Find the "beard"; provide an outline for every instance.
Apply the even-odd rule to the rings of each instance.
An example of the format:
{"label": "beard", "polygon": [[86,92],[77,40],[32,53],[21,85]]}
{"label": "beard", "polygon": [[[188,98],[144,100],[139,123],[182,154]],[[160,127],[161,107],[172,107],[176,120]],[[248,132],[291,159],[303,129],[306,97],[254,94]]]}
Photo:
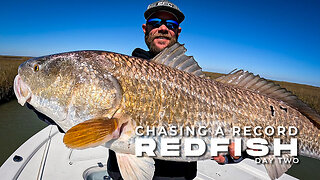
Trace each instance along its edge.
{"label": "beard", "polygon": [[162,37],[166,38],[170,40],[168,46],[166,47],[169,47],[176,43],[177,41],[177,37],[175,36],[170,36],[169,34],[157,33],[156,33],[152,35],[149,34],[151,33],[147,33],[145,36],[145,42],[148,47],[151,54],[156,55],[162,51],[163,49],[158,48],[155,44],[154,41],[154,39],[158,37]]}

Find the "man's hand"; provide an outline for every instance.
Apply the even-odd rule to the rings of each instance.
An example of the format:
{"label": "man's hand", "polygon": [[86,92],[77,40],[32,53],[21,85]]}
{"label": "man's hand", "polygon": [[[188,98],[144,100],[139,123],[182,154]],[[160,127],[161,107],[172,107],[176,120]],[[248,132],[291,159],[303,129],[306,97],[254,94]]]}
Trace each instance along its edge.
{"label": "man's hand", "polygon": [[227,155],[220,155],[212,157],[212,159],[216,161],[216,162],[220,164],[237,163],[243,160],[244,159],[240,156],[235,156],[234,146],[235,147],[234,142],[233,141],[228,147],[229,151],[229,154]]}

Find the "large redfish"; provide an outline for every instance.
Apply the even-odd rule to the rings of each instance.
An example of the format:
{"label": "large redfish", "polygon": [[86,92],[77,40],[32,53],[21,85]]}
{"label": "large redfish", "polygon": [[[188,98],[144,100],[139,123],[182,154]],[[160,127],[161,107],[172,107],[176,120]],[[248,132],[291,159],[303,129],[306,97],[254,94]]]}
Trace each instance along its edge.
{"label": "large redfish", "polygon": [[[116,152],[122,176],[126,179],[151,179],[154,171],[154,162],[151,157],[135,157],[135,128],[139,126],[146,127],[167,127],[171,126],[196,128],[206,127],[210,133],[202,138],[207,144],[207,149],[210,149],[210,138],[214,137],[214,131],[218,126],[223,127],[227,138],[233,138],[232,131],[233,126],[242,127],[246,126],[267,128],[267,126],[282,127],[296,126],[299,130],[298,138],[298,152],[302,155],[320,159],[319,130],[320,118],[314,111],[284,89],[248,72],[239,71],[216,80],[210,80],[202,77],[201,69],[191,58],[184,55],[185,50],[182,45],[176,44],[170,48],[163,51],[151,61],[110,52],[100,51],[80,51],[57,54],[31,59],[20,65],[17,77],[15,79],[14,90],[20,104],[29,103],[37,110],[54,120],[66,133],[64,141],[68,147],[78,149],[97,146],[104,143]],[[193,157],[186,157],[183,150],[180,157],[161,157],[159,146],[155,150],[156,158],[168,160],[183,161],[197,161],[211,158],[211,153],[205,153],[201,156]],[[287,171],[290,165],[273,164],[265,166],[272,179],[277,178]],[[290,138],[286,136],[267,136],[265,134],[261,137],[268,141],[271,152],[273,148],[273,137],[280,137],[284,143],[290,143]],[[161,145],[161,136],[154,136],[154,140]],[[178,135],[183,145],[183,137]],[[244,142],[250,137],[243,137]],[[257,137],[254,133],[251,137]]]}

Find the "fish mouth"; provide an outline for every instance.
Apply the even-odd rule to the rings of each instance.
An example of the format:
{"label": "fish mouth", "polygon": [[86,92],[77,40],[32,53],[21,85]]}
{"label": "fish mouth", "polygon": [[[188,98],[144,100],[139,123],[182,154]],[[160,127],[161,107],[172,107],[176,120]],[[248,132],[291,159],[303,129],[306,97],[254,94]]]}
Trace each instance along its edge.
{"label": "fish mouth", "polygon": [[17,75],[14,80],[14,92],[18,100],[18,103],[22,105],[23,107],[26,102],[30,102],[31,100],[31,91],[29,87],[23,81],[19,75]]}

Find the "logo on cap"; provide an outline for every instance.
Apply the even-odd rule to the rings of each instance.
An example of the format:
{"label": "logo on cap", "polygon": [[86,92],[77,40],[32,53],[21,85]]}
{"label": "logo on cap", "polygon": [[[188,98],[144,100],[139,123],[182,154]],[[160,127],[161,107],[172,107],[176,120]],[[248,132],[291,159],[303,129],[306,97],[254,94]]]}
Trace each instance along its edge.
{"label": "logo on cap", "polygon": [[168,2],[162,1],[163,2],[158,2],[156,6],[168,6],[174,8],[174,5],[173,4]]}

